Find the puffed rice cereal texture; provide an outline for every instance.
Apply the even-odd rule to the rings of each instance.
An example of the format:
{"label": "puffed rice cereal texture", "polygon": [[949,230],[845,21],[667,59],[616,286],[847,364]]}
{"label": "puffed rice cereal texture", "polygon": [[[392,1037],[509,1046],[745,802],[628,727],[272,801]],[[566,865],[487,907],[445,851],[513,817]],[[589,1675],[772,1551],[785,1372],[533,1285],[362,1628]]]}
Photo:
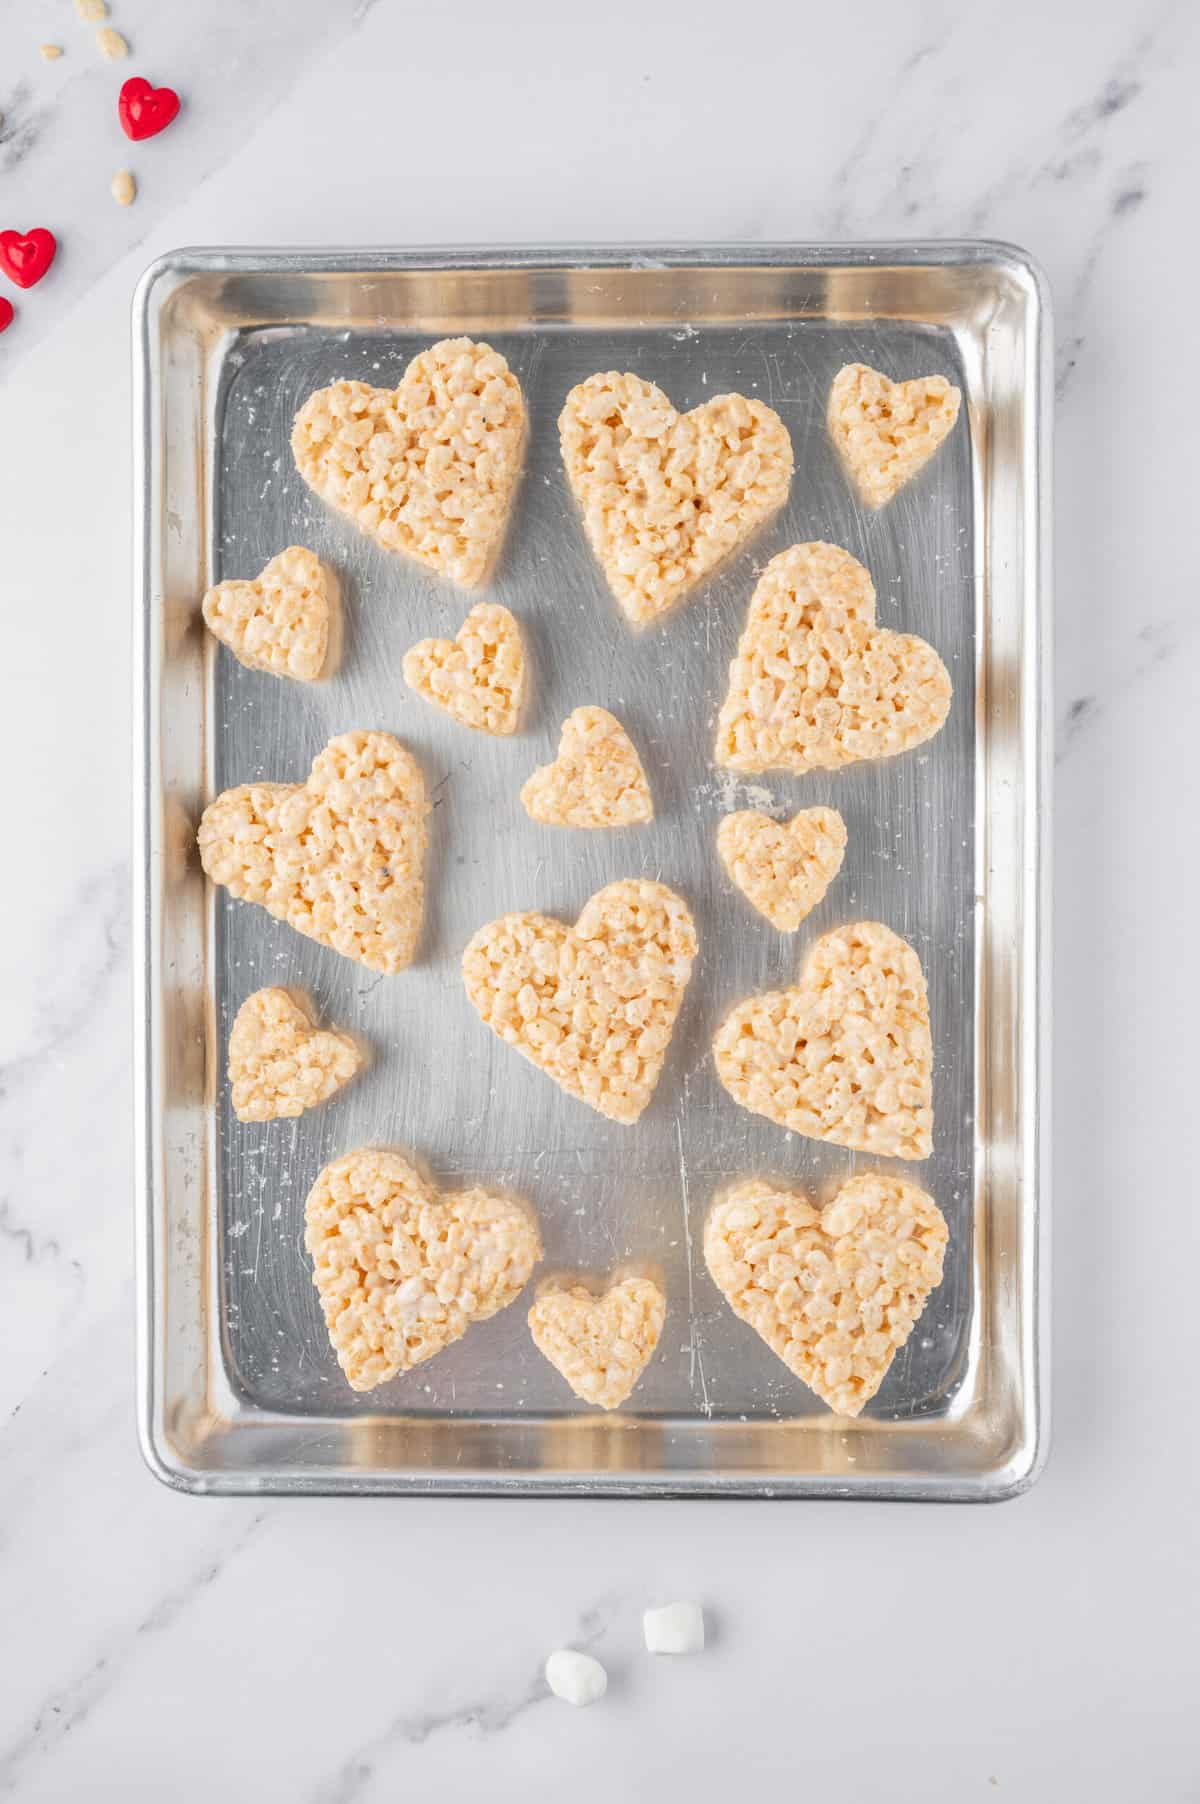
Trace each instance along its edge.
{"label": "puffed rice cereal texture", "polygon": [[846,1183],[823,1211],[812,1206],[803,1196],[758,1179],[741,1185],[713,1206],[705,1226],[704,1249],[709,1272],[737,1315],[748,1323],[786,1365],[838,1415],[856,1417],[878,1390],[898,1349],[905,1344],[931,1293],[941,1283],[948,1225],[931,1197],[906,1180],[875,1173],[858,1176]]}
{"label": "puffed rice cereal texture", "polygon": [[840,813],[828,807],[814,807],[799,812],[786,822],[778,822],[759,810],[741,810],[722,817],[717,834],[718,853],[729,876],[753,907],[780,932],[793,933],[823,898],[842,866],[848,833]]}
{"label": "puffed rice cereal texture", "polygon": [[616,1409],[629,1398],[659,1341],[666,1313],[666,1296],[652,1280],[630,1276],[618,1281],[598,1296],[583,1284],[551,1279],[541,1285],[528,1317],[532,1337],[542,1355],[554,1366],[581,1400],[606,1410]]}
{"label": "puffed rice cereal texture", "polygon": [[389,550],[407,555],[464,587],[475,587],[487,577],[501,545],[521,467],[526,430],[526,410],[520,386],[503,357],[488,345],[464,337],[437,342],[411,360],[397,389],[385,390],[355,381],[341,381],[312,394],[296,416],[292,436],[293,456],[302,478],[322,498]]}
{"label": "puffed rice cereal texture", "polygon": [[305,1207],[305,1242],[330,1342],[349,1385],[364,1392],[431,1358],[460,1338],[471,1324],[487,1319],[517,1299],[543,1252],[536,1222],[523,1203],[478,1188],[440,1195],[404,1156],[394,1150],[362,1148],[326,1166],[311,1189]]}
{"label": "puffed rice cereal texture", "polygon": [[510,735],[517,729],[525,696],[527,665],[519,624],[509,610],[498,604],[480,603],[470,610],[455,640],[429,639],[417,643],[405,655],[402,666],[405,683],[424,699],[440,707],[466,727],[497,736]]}
{"label": "puffed rice cereal texture", "polygon": [[466,994],[493,1032],[553,1078],[567,1092],[611,1120],[630,1125],[642,1114],[657,1083],[698,947],[692,916],[683,900],[664,884],[625,878],[593,894],[573,927],[556,918],[534,913],[505,915],[479,930],[462,957]]}
{"label": "puffed rice cereal texture", "polygon": [[422,921],[428,804],[421,771],[406,747],[387,733],[355,730],[332,739],[315,760],[306,783],[251,783],[224,792],[204,810],[197,838],[205,874],[237,898],[256,903],[303,934],[376,971],[391,975],[405,968],[414,956]]}
{"label": "puffed rice cereal texture", "polygon": [[320,677],[326,662],[332,614],[337,599],[336,580],[313,551],[300,546],[292,546],[272,558],[255,580],[227,580],[209,589],[203,598],[202,611],[206,626],[246,667],[309,682]]}
{"label": "puffed rice cereal texture", "polygon": [[653,821],[652,795],[642,763],[625,729],[611,713],[594,705],[576,708],[563,723],[556,760],[535,770],[521,790],[521,802],[532,819],[545,824],[599,830]]}
{"label": "puffed rice cereal texture", "polygon": [[342,1033],[316,1028],[308,1013],[286,989],[273,987],[255,991],[243,1002],[231,1027],[228,1049],[228,1070],[234,1113],[244,1123],[295,1117],[327,1100],[352,1079],[362,1065],[362,1056],[353,1039]]}
{"label": "puffed rice cereal texture", "polygon": [[857,761],[894,756],[932,738],[947,719],[952,693],[949,675],[937,653],[922,639],[875,625],[875,590],[867,570],[844,549],[818,541],[792,547],[770,560],[755,590],[718,721],[716,763],[741,772],[833,770]]}
{"label": "puffed rice cereal texture", "polygon": [[882,923],[858,922],[823,935],[813,946],[796,987],[750,997],[728,1015],[712,1041],[716,1068],[725,1090],[742,1106],[804,1136],[880,1156],[916,1160],[928,1158],[932,1150],[932,1046],[925,979],[916,951]]}
{"label": "puffed rice cereal texture", "polygon": [[831,437],[864,501],[872,508],[882,507],[925,466],[949,434],[957,420],[961,402],[961,391],[941,375],[895,382],[865,364],[843,366],[833,381],[826,416]]}
{"label": "puffed rice cereal texture", "polygon": [[559,422],[563,462],[591,545],[613,593],[629,620],[640,627],[660,617],[743,543],[786,500],[794,467],[790,436],[780,417],[762,402],[735,394],[718,396],[681,415],[658,387],[630,373],[608,372],[594,375],[569,392]]}

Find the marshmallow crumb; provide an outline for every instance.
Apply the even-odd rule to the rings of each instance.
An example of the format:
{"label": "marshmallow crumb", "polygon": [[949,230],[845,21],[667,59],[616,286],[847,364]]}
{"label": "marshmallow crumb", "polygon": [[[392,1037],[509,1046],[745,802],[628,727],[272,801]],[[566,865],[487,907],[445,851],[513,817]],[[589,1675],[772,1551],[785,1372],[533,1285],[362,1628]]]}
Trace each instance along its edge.
{"label": "marshmallow crumb", "polygon": [[546,1681],[554,1696],[578,1707],[586,1706],[597,1701],[604,1696],[607,1689],[607,1674],[601,1663],[589,1655],[568,1649],[554,1651],[547,1659],[544,1670]]}
{"label": "marshmallow crumb", "polygon": [[705,1644],[704,1616],[701,1606],[693,1602],[676,1602],[662,1607],[647,1609],[643,1614],[643,1628],[646,1647],[652,1653],[670,1655],[697,1653],[703,1651]]}

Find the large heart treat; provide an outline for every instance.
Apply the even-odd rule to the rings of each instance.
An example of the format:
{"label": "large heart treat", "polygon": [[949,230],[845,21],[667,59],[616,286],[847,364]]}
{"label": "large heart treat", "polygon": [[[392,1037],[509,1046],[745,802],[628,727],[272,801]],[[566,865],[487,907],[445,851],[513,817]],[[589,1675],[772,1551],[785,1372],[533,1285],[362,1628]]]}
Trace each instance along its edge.
{"label": "large heart treat", "polygon": [[947,718],[952,692],[949,674],[933,648],[920,638],[880,628],[875,624],[875,590],[867,570],[844,549],[820,542],[795,545],[769,561],[755,590],[718,721],[716,763],[741,772],[832,770],[857,761],[893,756],[932,738]]}
{"label": "large heart treat", "polygon": [[559,422],[563,462],[589,540],[616,599],[631,622],[639,626],[655,620],[736,549],[786,500],[794,466],[791,439],[779,415],[761,402],[737,394],[719,395],[681,416],[661,389],[635,375],[612,372],[596,374],[569,392]]}
{"label": "large heart treat", "polygon": [[653,821],[653,804],[647,777],[636,750],[617,718],[598,706],[584,706],[577,709],[563,722],[557,756],[551,764],[537,768],[521,789],[521,802],[532,819],[545,824],[598,830]]}
{"label": "large heart treat", "polygon": [[402,668],[405,682],[419,695],[443,709],[463,725],[492,735],[511,735],[518,726],[526,688],[526,659],[519,626],[511,612],[499,604],[479,603],[470,610],[455,640],[430,639],[419,642],[405,654]]}
{"label": "large heart treat", "polygon": [[333,738],[316,758],[306,783],[253,783],[223,792],[204,811],[197,836],[205,874],[238,898],[258,903],[305,935],[377,971],[390,975],[409,965],[415,952],[423,912],[427,801],[421,770],[403,744],[384,732],[354,731]]}
{"label": "large heart treat", "polygon": [[953,428],[960,410],[961,392],[941,375],[895,382],[865,364],[843,366],[832,382],[826,417],[831,437],[864,501],[874,509],[884,505],[925,466]]}
{"label": "large heart treat", "polygon": [[932,1151],[932,1046],[925,980],[917,953],[908,943],[880,923],[861,922],[829,932],[815,942],[796,987],[753,996],[730,1012],[712,1041],[719,1079],[736,1102],[797,1134],[885,1157],[924,1160]]}
{"label": "large heart treat", "polygon": [[305,1241],[330,1341],[349,1385],[364,1392],[427,1360],[458,1340],[473,1323],[486,1320],[515,1300],[543,1252],[536,1222],[522,1203],[479,1189],[441,1195],[397,1152],[364,1147],[326,1166],[311,1189],[305,1207]]}
{"label": "large heart treat", "polygon": [[306,681],[317,680],[325,666],[333,610],[337,600],[336,581],[314,552],[303,547],[293,546],[273,557],[255,580],[228,580],[209,589],[202,600],[202,615],[209,630],[231,650],[240,663],[249,668]]}
{"label": "large heart treat", "polygon": [[657,1082],[697,950],[695,926],[685,902],[664,884],[628,878],[609,885],[591,897],[573,928],[556,918],[534,913],[506,915],[479,930],[463,956],[463,978],[468,995],[487,1026],[573,1095],[613,1121],[633,1124],[645,1108]]}
{"label": "large heart treat", "polygon": [[758,1179],[739,1186],[712,1208],[705,1226],[704,1249],[709,1272],[737,1315],[750,1324],[787,1367],[840,1415],[855,1417],[878,1390],[898,1349],[905,1344],[931,1293],[941,1283],[948,1226],[932,1198],[907,1181],[880,1174],[864,1174],[848,1181],[824,1210],[815,1209],[803,1196]]}
{"label": "large heart treat", "polygon": [[654,1281],[630,1276],[612,1284],[599,1296],[580,1283],[551,1279],[541,1285],[528,1317],[531,1334],[540,1352],[554,1365],[580,1400],[610,1411],[628,1399],[658,1343],[665,1318],[666,1298]]}
{"label": "large heart treat", "polygon": [[847,830],[839,812],[826,807],[812,807],[782,823],[757,810],[740,810],[722,818],[717,833],[718,852],[728,874],[753,907],[781,932],[793,933],[822,899],[841,867],[847,842]]}
{"label": "large heart treat", "polygon": [[228,1048],[228,1073],[235,1115],[244,1123],[293,1118],[327,1100],[352,1079],[362,1065],[362,1054],[349,1035],[316,1028],[305,1009],[283,988],[273,987],[254,991],[240,1007],[230,1032]]}
{"label": "large heart treat", "polygon": [[388,550],[407,555],[461,585],[471,587],[483,582],[499,551],[521,467],[527,413],[520,386],[503,357],[486,344],[459,338],[438,342],[411,360],[397,389],[386,391],[358,381],[341,381],[312,394],[296,416],[292,434],[293,455],[302,478],[324,500],[349,517]]}

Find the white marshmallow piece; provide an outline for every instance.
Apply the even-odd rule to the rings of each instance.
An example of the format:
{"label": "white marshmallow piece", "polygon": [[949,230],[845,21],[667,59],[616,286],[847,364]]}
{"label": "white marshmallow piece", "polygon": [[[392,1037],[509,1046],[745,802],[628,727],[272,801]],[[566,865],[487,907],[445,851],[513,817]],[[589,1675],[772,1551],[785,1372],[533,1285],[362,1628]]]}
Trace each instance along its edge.
{"label": "white marshmallow piece", "polygon": [[658,1608],[647,1609],[642,1616],[646,1648],[652,1653],[673,1655],[703,1652],[705,1644],[704,1618],[701,1605],[690,1602],[677,1602]]}
{"label": "white marshmallow piece", "polygon": [[547,1659],[544,1670],[546,1681],[551,1691],[557,1698],[579,1707],[590,1705],[604,1696],[607,1688],[607,1674],[601,1663],[589,1655],[568,1649],[554,1651]]}

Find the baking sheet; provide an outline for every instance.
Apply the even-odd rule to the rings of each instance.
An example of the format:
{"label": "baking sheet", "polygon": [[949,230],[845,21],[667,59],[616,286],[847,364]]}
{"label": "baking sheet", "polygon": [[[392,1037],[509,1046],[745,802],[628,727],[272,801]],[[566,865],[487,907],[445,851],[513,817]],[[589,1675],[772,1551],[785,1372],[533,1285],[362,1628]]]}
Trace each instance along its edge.
{"label": "baking sheet", "polygon": [[[199,1008],[204,1027],[203,1293],[207,1407],[219,1424],[292,1429],[286,1458],[255,1464],[255,1487],[466,1488],[533,1481],[535,1488],[861,1489],[880,1495],[1013,1487],[1010,1475],[976,1476],[980,1404],[1021,1379],[1021,1368],[997,1373],[987,1355],[996,1250],[987,1220],[994,1135],[979,1108],[988,974],[980,954],[990,887],[989,664],[988,466],[996,450],[976,336],[931,309],[847,318],[787,306],[736,319],[693,278],[627,319],[627,283],[610,269],[583,317],[512,318],[509,288],[494,288],[491,324],[441,276],[442,320],[345,318],[328,291],[305,318],[240,322],[205,344],[206,428],[200,453],[206,582],[253,575],[285,544],[303,542],[338,569],[344,603],[344,655],[333,680],[304,688],[248,671],[201,633],[204,794],[255,779],[300,781],[327,738],[355,726],[393,731],[420,759],[433,800],[426,926],[415,966],[383,979],[304,939],[260,910],[204,889]],[[634,1260],[657,1269],[669,1298],[663,1340],[619,1423],[590,1417],[531,1343],[519,1303],[431,1362],[363,1397],[348,1390],[329,1348],[303,1248],[303,1198],[324,1162],[368,1142],[414,1150],[442,1183],[510,1187],[537,1208],[549,1269],[603,1272]],[[458,328],[489,338],[520,378],[531,416],[527,464],[501,563],[485,593],[518,615],[533,659],[532,699],[521,734],[507,741],[468,732],[406,690],[401,656],[417,638],[454,635],[473,599],[374,545],[310,494],[293,469],[288,440],[294,412],[312,389],[345,377],[394,386],[417,349]],[[882,1164],[931,1190],[951,1228],[944,1280],[862,1419],[840,1422],[734,1317],[708,1277],[699,1244],[707,1206],[726,1184],[765,1175],[826,1199],[850,1174]],[[637,634],[625,623],[586,544],[561,467],[556,421],[566,390],[596,369],[631,369],[663,386],[680,410],[735,389],[777,409],[793,436],[795,474],[787,506],[668,620]],[[956,694],[948,723],[930,744],[894,760],[801,778],[771,773],[744,783],[711,763],[714,722],[758,570],[777,550],[809,538],[845,545],[873,574],[880,623],[928,638],[948,665]],[[460,951],[479,925],[512,908],[574,917],[594,890],[621,876],[654,876],[683,893],[696,917],[701,951],[654,1100],[635,1127],[610,1123],[566,1095],[481,1025],[460,984]],[[935,1056],[933,1159],[885,1163],[795,1136],[737,1107],[717,1082],[708,1044],[726,1010],[747,994],[793,982],[806,950],[826,928],[864,917],[884,921],[917,947],[928,980]],[[238,1124],[223,1077],[228,1028],[244,997],[266,983],[306,989],[324,1022],[358,1032],[373,1049],[369,1071],[332,1103],[291,1123]],[[860,507],[824,431],[824,402],[835,371],[857,360],[897,377],[944,372],[967,394],[962,421],[928,469],[878,515]],[[531,768],[553,757],[561,720],[583,702],[615,711],[641,751],[656,801],[654,826],[592,835],[540,827],[526,818],[517,794]],[[818,802],[839,808],[850,832],[843,872],[796,935],[780,936],[727,882],[714,849],[721,814],[751,805],[782,816]],[[940,1453],[922,1477],[919,1437]],[[296,1433],[320,1455],[295,1460]],[[1014,748],[1030,765],[1038,755],[1026,736]],[[213,1483],[237,1489],[219,1457]]]}

